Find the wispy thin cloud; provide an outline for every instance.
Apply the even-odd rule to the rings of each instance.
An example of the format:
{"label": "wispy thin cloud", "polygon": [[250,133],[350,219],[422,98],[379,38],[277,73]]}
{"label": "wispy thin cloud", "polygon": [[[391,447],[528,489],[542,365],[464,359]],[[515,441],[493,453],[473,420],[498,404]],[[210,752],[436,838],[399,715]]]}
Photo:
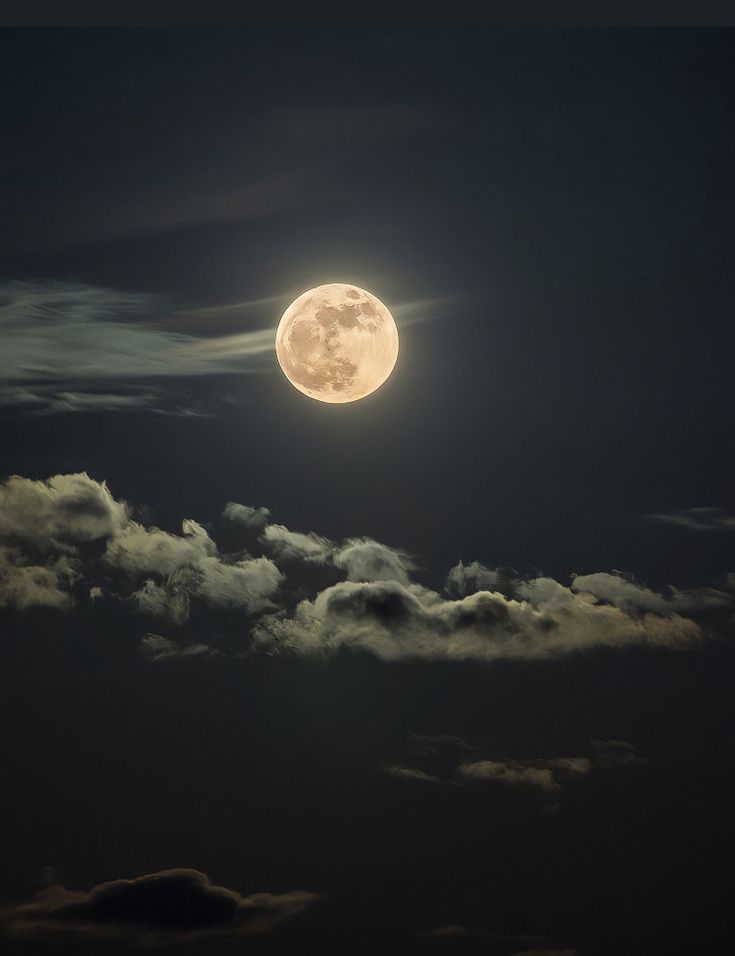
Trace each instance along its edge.
{"label": "wispy thin cloud", "polygon": [[165,304],[153,297],[90,286],[51,282],[10,282],[0,288],[0,330],[3,336],[3,349],[0,355],[0,381],[67,382],[91,380],[203,375],[242,371],[241,361],[273,350],[273,332],[269,329],[216,338],[203,338],[157,327],[156,321]]}
{"label": "wispy thin cloud", "polygon": [[725,512],[722,508],[712,507],[695,507],[676,512],[652,514],[644,516],[649,520],[662,524],[666,524],[694,531],[706,532],[717,531],[735,531],[735,515]]}
{"label": "wispy thin cloud", "polygon": [[[188,407],[173,411],[163,391],[163,381],[176,378],[255,373],[272,368],[275,326],[292,293],[184,310],[173,310],[162,297],[121,291],[83,284],[36,280],[0,282],[0,333],[4,345],[0,353],[0,406],[34,414],[145,410],[168,414],[197,414]],[[409,325],[439,317],[452,300],[444,298],[401,303],[394,308],[399,325]],[[265,324],[240,331],[230,331],[256,322]],[[134,384],[143,380],[149,383],[144,387]]]}

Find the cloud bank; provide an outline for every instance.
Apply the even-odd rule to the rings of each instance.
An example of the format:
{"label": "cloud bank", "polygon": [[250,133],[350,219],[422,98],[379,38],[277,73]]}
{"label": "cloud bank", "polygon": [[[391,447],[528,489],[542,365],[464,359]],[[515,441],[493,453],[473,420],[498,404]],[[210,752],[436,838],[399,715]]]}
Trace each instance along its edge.
{"label": "cloud bank", "polygon": [[[730,588],[655,591],[616,571],[575,576],[566,584],[545,576],[525,578],[508,569],[491,570],[476,562],[458,564],[449,571],[443,593],[417,582],[413,558],[401,550],[363,536],[336,542],[314,532],[300,532],[272,522],[269,509],[229,501],[222,514],[230,537],[242,536],[244,546],[233,552],[221,552],[210,528],[188,517],[176,533],[137,520],[129,506],[111,493],[106,484],[83,474],[56,475],[44,481],[14,476],[0,484],[0,606],[22,611],[38,606],[73,612],[78,606],[114,602],[156,621],[143,651],[151,661],[201,654],[210,641],[205,633],[183,639],[179,631],[197,613],[229,615],[216,626],[235,632],[242,652],[323,656],[345,651],[365,652],[386,661],[416,660],[485,662],[546,660],[594,649],[633,646],[664,649],[689,648],[703,641],[713,622],[731,618],[735,596]],[[484,774],[502,772],[486,766]]]}
{"label": "cloud bank", "polygon": [[365,651],[387,661],[412,659],[493,661],[547,659],[595,647],[620,647],[632,644],[671,648],[684,647],[702,640],[701,626],[671,609],[666,615],[648,612],[636,614],[597,599],[593,594],[574,590],[546,577],[517,583],[517,597],[507,597],[499,592],[481,591],[457,600],[446,599],[417,585],[388,580],[364,582],[343,581],[325,589],[312,600],[301,601],[292,614],[277,613],[263,617],[254,631],[255,646],[267,651],[303,654],[330,654],[342,648]]}

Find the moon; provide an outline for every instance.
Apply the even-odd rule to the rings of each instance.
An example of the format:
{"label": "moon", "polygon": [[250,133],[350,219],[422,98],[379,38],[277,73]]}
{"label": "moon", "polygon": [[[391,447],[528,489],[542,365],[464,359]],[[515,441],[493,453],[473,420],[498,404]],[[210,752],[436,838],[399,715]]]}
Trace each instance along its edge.
{"label": "moon", "polygon": [[398,330],[390,311],[376,296],[356,286],[342,283],[331,283],[308,290],[298,297],[284,312],[276,332],[276,355],[282,371],[294,387],[311,398],[331,404],[354,402],[372,393],[386,381],[396,364],[399,348]]}

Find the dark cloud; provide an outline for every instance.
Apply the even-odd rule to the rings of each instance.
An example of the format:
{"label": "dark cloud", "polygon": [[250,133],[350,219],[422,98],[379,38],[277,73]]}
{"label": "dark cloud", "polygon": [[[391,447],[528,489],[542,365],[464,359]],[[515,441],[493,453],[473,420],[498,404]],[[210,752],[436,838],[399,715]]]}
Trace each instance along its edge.
{"label": "dark cloud", "polygon": [[469,781],[482,781],[499,783],[510,786],[528,786],[547,791],[557,791],[561,789],[560,776],[568,775],[573,776],[591,773],[592,762],[583,757],[567,757],[543,761],[493,760],[481,760],[460,765],[458,772],[461,777]]}
{"label": "dark cloud", "polygon": [[614,740],[595,740],[587,747],[588,753],[560,756],[511,758],[505,753],[485,757],[474,747],[455,736],[439,736],[430,737],[410,737],[408,744],[411,760],[387,766],[385,771],[394,778],[422,783],[443,783],[455,786],[480,782],[532,788],[549,793],[560,792],[570,780],[587,776],[597,771],[605,771],[628,767],[645,762],[635,747],[626,741]]}
{"label": "dark cloud", "polygon": [[68,936],[102,939],[128,939],[151,944],[172,943],[191,938],[208,937],[232,937],[270,932],[276,925],[306,910],[319,898],[317,894],[298,890],[279,894],[260,893],[244,896],[233,890],[212,884],[206,875],[196,870],[183,868],[166,870],[128,880],[122,879],[101,884],[88,891],[73,891],[60,886],[51,886],[40,893],[31,901],[7,908],[0,913],[0,924],[6,935],[17,938],[51,939]]}

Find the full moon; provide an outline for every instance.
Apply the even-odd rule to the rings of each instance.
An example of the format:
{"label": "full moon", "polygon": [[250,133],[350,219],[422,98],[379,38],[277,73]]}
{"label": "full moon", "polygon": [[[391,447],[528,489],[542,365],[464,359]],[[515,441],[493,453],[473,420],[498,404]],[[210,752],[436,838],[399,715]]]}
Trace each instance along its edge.
{"label": "full moon", "polygon": [[314,288],[300,295],[284,312],[276,332],[276,355],[282,371],[294,387],[313,399],[329,403],[348,403],[364,398],[380,387],[391,374],[398,357],[399,342],[396,324],[388,308],[376,297],[365,290],[349,284],[331,283]]}

